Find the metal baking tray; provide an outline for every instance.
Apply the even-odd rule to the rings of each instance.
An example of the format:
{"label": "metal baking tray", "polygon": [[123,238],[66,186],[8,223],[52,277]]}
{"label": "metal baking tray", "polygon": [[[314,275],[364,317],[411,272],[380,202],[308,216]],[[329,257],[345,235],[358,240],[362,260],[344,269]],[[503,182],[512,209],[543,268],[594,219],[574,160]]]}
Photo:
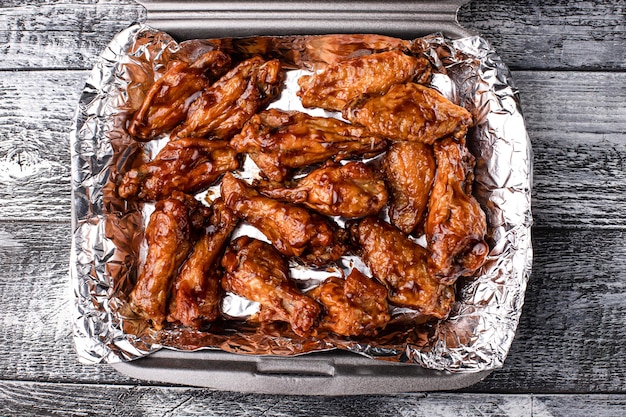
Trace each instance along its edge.
{"label": "metal baking tray", "polygon": [[[347,395],[452,390],[467,387],[485,378],[491,371],[468,373],[448,373],[424,368],[414,364],[404,364],[375,360],[356,354],[338,350],[313,353],[292,357],[241,355],[221,351],[207,350],[187,352],[164,349],[143,358],[111,365],[117,370],[131,377],[152,381],[212,388],[223,390],[272,394],[309,395]],[[409,39],[439,31],[451,39],[465,37],[473,34],[457,24],[456,17],[457,9],[468,0],[444,1],[284,1],[263,2],[243,1],[190,1],[142,0],[141,4],[147,8],[147,24],[168,33],[178,40],[259,35],[306,35],[336,33],[373,33]]]}

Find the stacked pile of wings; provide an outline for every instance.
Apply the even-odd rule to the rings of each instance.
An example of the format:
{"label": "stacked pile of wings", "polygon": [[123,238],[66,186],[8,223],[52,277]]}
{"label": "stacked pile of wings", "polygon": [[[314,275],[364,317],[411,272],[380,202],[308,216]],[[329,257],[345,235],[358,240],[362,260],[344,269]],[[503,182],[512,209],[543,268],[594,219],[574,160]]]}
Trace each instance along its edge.
{"label": "stacked pile of wings", "polygon": [[[137,164],[116,179],[118,195],[129,201],[154,202],[155,208],[146,227],[147,256],[128,299],[132,312],[157,330],[171,325],[201,328],[216,320],[225,319],[220,302],[228,292],[259,303],[259,312],[247,320],[252,323],[285,322],[296,336],[321,337],[328,333],[348,337],[375,336],[390,322],[393,305],[429,318],[446,319],[455,300],[455,281],[474,275],[488,255],[486,216],[472,193],[474,158],[466,147],[466,135],[473,122],[472,115],[427,85],[433,68],[425,57],[398,44],[385,50],[353,55],[347,42],[335,44],[335,53],[313,72],[297,79],[302,106],[336,112],[338,117],[315,117],[303,112],[268,109],[268,105],[280,96],[287,67],[280,59],[245,58],[216,49],[193,58],[173,59],[145,94],[145,98],[128,123],[128,133],[137,141],[146,142],[169,134],[169,140],[152,161]],[[345,256],[359,256],[369,271],[353,269],[342,278],[332,277],[305,293],[290,275],[289,263],[294,261],[312,268],[326,268]],[[245,157],[254,162],[261,173],[252,184],[238,176]],[[233,231],[244,222],[256,228],[267,238],[263,241],[245,235],[233,239]],[[194,196],[218,184],[221,196],[201,202]],[[358,41],[373,44],[376,39],[363,37]],[[424,235],[426,244],[416,243]],[[334,50],[327,43],[322,50]]]}

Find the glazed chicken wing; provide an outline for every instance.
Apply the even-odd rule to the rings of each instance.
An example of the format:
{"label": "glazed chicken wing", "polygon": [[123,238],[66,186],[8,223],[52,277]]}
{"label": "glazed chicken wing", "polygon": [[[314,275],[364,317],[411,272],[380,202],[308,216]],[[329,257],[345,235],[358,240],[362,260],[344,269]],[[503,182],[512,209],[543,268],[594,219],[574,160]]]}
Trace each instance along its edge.
{"label": "glazed chicken wing", "polygon": [[417,82],[423,82],[427,80],[430,74],[430,63],[424,58],[416,58],[405,54],[397,50],[362,56],[339,62],[328,66],[318,73],[308,76],[302,76],[298,81],[300,88],[298,94],[304,107],[319,107],[333,111],[341,111],[347,103],[364,94],[378,94],[385,93],[391,86],[413,80]]}
{"label": "glazed chicken wing", "polygon": [[281,202],[261,195],[255,189],[228,173],[224,176],[221,186],[221,194],[229,208],[233,210],[237,216],[247,221],[262,232],[283,255],[290,256],[298,256],[306,262],[320,265],[339,259],[345,251],[345,246],[341,243],[337,232],[326,219],[304,208]]}
{"label": "glazed chicken wing", "polygon": [[211,219],[206,222],[199,238],[189,256],[182,266],[180,272],[174,281],[172,288],[172,297],[169,304],[168,322],[179,322],[186,326],[199,327],[202,323],[213,321],[219,317],[219,305],[222,293],[220,282],[222,274],[220,270],[220,259],[229,237],[238,222],[233,212],[225,206],[223,200],[218,199],[213,203]]}
{"label": "glazed chicken wing", "polygon": [[416,231],[421,232],[435,173],[436,167],[432,147],[421,142],[395,142],[384,156],[382,166],[390,192],[391,200],[389,214],[391,223],[408,235]]}
{"label": "glazed chicken wing", "polygon": [[262,322],[283,321],[290,323],[293,332],[303,337],[311,328],[320,312],[320,307],[314,300],[301,293],[290,280],[288,268],[280,253],[269,244],[246,236],[241,236],[232,242],[222,260],[222,264],[226,272],[222,280],[222,285],[225,290],[262,304],[257,318]]}
{"label": "glazed chicken wing", "polygon": [[330,216],[340,216],[348,218],[357,218],[377,214],[386,204],[388,197],[387,190],[383,180],[377,178],[372,169],[364,163],[351,161],[344,165],[333,162],[329,162],[320,168],[313,171],[303,178],[292,188],[285,187],[281,183],[261,182],[257,187],[261,193],[269,197],[306,206],[322,214]]}
{"label": "glazed chicken wing", "polygon": [[472,195],[474,158],[469,152],[463,141],[459,142],[451,138],[447,138],[438,142],[433,146],[437,165],[437,171],[429,202],[429,211],[426,222],[425,230],[431,252],[430,265],[435,274],[445,283],[453,282],[460,276],[469,276],[482,266],[489,251],[485,238],[486,234],[486,217],[478,202]]}
{"label": "glazed chicken wing", "polygon": [[331,158],[337,161],[360,155],[373,156],[385,150],[387,146],[386,140],[372,135],[364,129],[332,118],[315,117],[299,112],[287,112],[271,109],[252,117],[240,133],[231,139],[231,144],[239,153],[246,152],[269,180],[280,182],[287,177],[289,170],[323,162]]}
{"label": "glazed chicken wing", "polygon": [[428,271],[428,251],[412,241],[397,228],[375,217],[366,217],[355,228],[355,234],[358,242],[361,246],[363,259],[370,269],[375,278],[383,284],[388,290],[388,300],[393,304],[414,309],[425,315],[441,319],[445,319],[449,313],[454,299],[454,289],[440,282]]}
{"label": "glazed chicken wing", "polygon": [[357,269],[353,269],[345,280],[333,277],[326,279],[323,284],[313,289],[307,294],[317,300],[323,307],[324,313],[318,327],[343,336],[375,336],[379,330],[384,329],[390,318],[387,300],[387,289],[373,280],[368,278]]}
{"label": "glazed chicken wing", "polygon": [[146,229],[145,236],[148,247],[147,257],[134,288],[130,294],[130,307],[139,316],[146,320],[151,321],[155,329],[161,329],[166,318],[167,300],[172,281],[178,269],[186,258],[193,244],[191,239],[195,214],[193,212],[199,210],[197,201],[190,196],[175,191],[170,198],[157,202]]}
{"label": "glazed chicken wing", "polygon": [[279,94],[282,77],[281,63],[277,60],[265,62],[260,56],[244,61],[203,92],[191,105],[188,111],[186,120],[172,133],[179,137],[213,137],[226,140],[239,131],[248,119]]}
{"label": "glazed chicken wing", "polygon": [[386,137],[393,140],[408,141],[413,141],[431,144],[436,140],[449,135],[463,139],[472,123],[472,116],[465,108],[455,105],[434,89],[414,83],[393,85],[385,95],[361,96],[350,103],[343,109],[343,117],[350,121],[367,127],[372,133]]}
{"label": "glazed chicken wing", "polygon": [[129,133],[139,140],[146,141],[150,140],[164,132],[171,130],[184,120],[188,109],[193,100],[214,81],[227,71],[231,63],[230,57],[220,51],[211,51],[206,53],[191,64],[183,61],[175,61],[171,62],[166,72],[149,89],[141,106],[134,115],[128,126]]}
{"label": "glazed chicken wing", "polygon": [[129,171],[124,175],[117,191],[121,197],[127,199],[135,198],[152,201],[167,197],[175,190],[193,194],[204,190],[214,183],[223,173],[238,168],[239,164],[236,151],[225,141],[215,141],[198,138],[186,138],[169,141],[159,153],[154,160]]}

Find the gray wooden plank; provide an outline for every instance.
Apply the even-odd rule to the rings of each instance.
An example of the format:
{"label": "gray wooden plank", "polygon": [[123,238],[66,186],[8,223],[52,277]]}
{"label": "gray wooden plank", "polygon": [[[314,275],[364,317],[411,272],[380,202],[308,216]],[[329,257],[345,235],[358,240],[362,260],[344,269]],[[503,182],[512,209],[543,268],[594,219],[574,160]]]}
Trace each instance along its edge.
{"label": "gray wooden plank", "polygon": [[[468,390],[483,392],[605,392],[626,393],[626,314],[626,248],[623,244],[626,230],[566,230],[540,229],[535,232],[535,265],[517,335],[503,369],[494,371],[489,377]],[[69,247],[69,223],[0,222],[0,318],[0,358],[0,380],[23,380],[89,383],[136,383],[106,366],[90,366],[78,364],[71,337],[69,307],[70,298],[68,269]]]}
{"label": "gray wooden plank", "polygon": [[328,417],[395,416],[451,416],[462,417],[478,415],[488,417],[585,417],[592,415],[600,417],[619,416],[626,410],[626,395],[531,395],[435,393],[431,394],[403,394],[392,396],[313,397],[243,394],[192,388],[129,386],[60,384],[2,381],[0,385],[0,414],[39,416],[60,415],[83,416],[115,416],[120,415],[147,416],[202,416],[223,417],[236,415],[247,416],[305,417],[310,416]]}
{"label": "gray wooden plank", "polygon": [[[547,227],[626,227],[626,201],[623,197],[626,190],[626,108],[626,73],[551,72],[521,71],[512,73],[519,88],[529,133],[535,153],[533,207],[536,225]],[[89,72],[83,71],[37,71],[33,72],[0,72],[0,188],[0,219],[48,219],[68,220],[70,215],[70,193],[69,133],[76,105]]]}
{"label": "gray wooden plank", "polygon": [[[474,0],[460,9],[458,17],[461,24],[480,33],[493,44],[509,65],[516,69],[593,69],[622,70],[626,68],[626,25],[625,0],[605,0],[561,2],[557,1],[541,2],[530,0]],[[113,36],[128,25],[145,18],[144,9],[130,0],[98,2],[91,0],[77,0],[65,1],[47,0],[42,2],[10,0],[3,2],[0,12],[0,46],[0,68],[7,69],[42,68],[75,69],[91,67],[94,58],[106,45]]]}

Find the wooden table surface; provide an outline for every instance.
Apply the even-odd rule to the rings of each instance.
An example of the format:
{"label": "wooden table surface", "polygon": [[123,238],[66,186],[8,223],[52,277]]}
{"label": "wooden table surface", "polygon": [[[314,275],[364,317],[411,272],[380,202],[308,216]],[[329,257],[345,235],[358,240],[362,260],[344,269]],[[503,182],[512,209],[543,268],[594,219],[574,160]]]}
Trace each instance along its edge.
{"label": "wooden table surface", "polygon": [[142,7],[129,0],[0,0],[0,415],[98,415],[177,416],[181,415],[352,416],[625,416],[626,412],[626,0],[547,1],[515,0],[476,0],[460,8],[458,21],[488,39],[511,68],[518,86],[534,152],[533,229],[535,261],[519,328],[504,367],[473,387],[457,392],[319,398],[231,393],[205,389],[153,384],[125,377],[108,366],[89,366],[78,363],[71,337],[68,263],[70,248],[70,173],[69,136],[75,107],[93,61],[116,33],[147,15]]}

